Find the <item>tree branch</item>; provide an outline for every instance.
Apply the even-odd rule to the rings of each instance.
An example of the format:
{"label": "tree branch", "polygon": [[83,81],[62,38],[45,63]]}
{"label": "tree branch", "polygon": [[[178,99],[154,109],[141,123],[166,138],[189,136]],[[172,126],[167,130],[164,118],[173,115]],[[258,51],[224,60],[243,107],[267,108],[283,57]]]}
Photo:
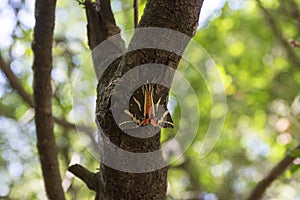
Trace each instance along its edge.
{"label": "tree branch", "polygon": [[18,92],[25,102],[26,102],[32,107],[34,107],[34,104],[32,98],[25,90],[20,83],[17,76],[14,73],[11,69],[9,65],[9,64],[6,63],[0,53],[0,67],[3,72],[7,78],[12,88]]}
{"label": "tree branch", "polygon": [[283,37],[279,27],[277,25],[275,21],[271,15],[268,11],[262,4],[260,0],[256,0],[259,7],[263,13],[266,18],[266,19],[269,24],[275,35],[278,39],[281,44],[286,50],[288,54],[288,55],[294,64],[298,67],[300,67],[300,61],[299,59],[294,52],[290,45],[288,41]]}
{"label": "tree branch", "polygon": [[138,0],[134,0],[133,6],[134,14],[134,27],[137,28],[138,24]]}
{"label": "tree branch", "polygon": [[298,31],[300,28],[300,15],[298,7],[298,4],[293,0],[288,1],[290,2],[291,16],[292,16],[294,20],[296,20],[298,27]]}
{"label": "tree branch", "polygon": [[[273,181],[277,179],[289,166],[293,162],[295,158],[288,154],[269,172],[269,173],[265,178],[260,181],[252,191],[250,195],[247,199],[248,200],[257,200],[261,199],[267,188],[271,185]],[[296,147],[295,150],[300,150],[300,145]]]}
{"label": "tree branch", "polygon": [[[0,53],[0,68],[6,77],[9,82],[11,86],[21,97],[27,104],[33,108],[34,108],[34,103],[32,99],[32,96],[26,92],[24,88],[20,83],[19,79],[18,78],[11,69],[9,64],[5,62],[3,58]],[[64,119],[53,116],[53,119],[55,123],[61,126],[65,129],[67,130],[72,129],[76,130],[77,129],[84,132],[86,134],[87,134],[90,139],[92,143],[90,144],[92,145],[94,150],[97,151],[98,149],[98,145],[96,141],[94,140],[93,131],[90,127],[76,125],[67,121]]]}
{"label": "tree branch", "polygon": [[294,47],[300,48],[300,43],[294,40],[289,40],[289,43]]}
{"label": "tree branch", "polygon": [[[88,32],[88,36],[89,46],[92,51],[96,46],[109,37],[117,34],[121,32],[119,28],[116,24],[110,4],[110,0],[97,0],[96,3],[91,2],[91,0],[85,0],[84,5],[85,5],[86,15],[88,23],[87,28]],[[120,39],[123,43],[124,43],[124,41]]]}
{"label": "tree branch", "polygon": [[56,145],[53,129],[52,104],[51,102],[52,94],[51,83],[52,57],[52,48],[55,14],[56,0],[36,0],[35,5],[35,17],[36,23],[34,29],[34,39],[32,43],[32,48],[34,56],[33,66],[34,76],[34,86],[35,119],[37,139],[37,144],[45,186],[47,196],[49,199],[64,200],[65,198],[62,186],[62,181],[59,170]]}
{"label": "tree branch", "polygon": [[[103,132],[102,136],[103,140],[102,151],[105,152],[101,159],[105,160],[100,165],[100,176],[99,183],[104,179],[103,187],[96,190],[96,200],[113,199],[166,199],[167,181],[167,167],[156,169],[154,167],[164,162],[163,155],[159,153],[154,159],[146,156],[142,163],[137,163],[123,155],[116,152],[112,152],[110,144],[104,140],[108,140],[119,148],[126,151],[136,153],[146,153],[155,151],[160,149],[160,132],[150,137],[144,138],[133,137],[122,131],[115,122],[111,110],[111,97],[115,86],[121,77],[131,69],[142,64],[155,63],[163,64],[176,69],[180,59],[180,53],[177,54],[160,49],[142,48],[138,50],[130,51],[137,44],[141,45],[146,39],[149,43],[154,38],[161,42],[160,45],[169,45],[180,42],[176,49],[182,53],[190,40],[189,37],[174,40],[165,35],[159,33],[148,40],[144,36],[151,33],[141,34],[136,30],[129,44],[129,49],[128,53],[123,56],[120,63],[112,63],[103,74],[98,83],[96,107],[97,111],[97,119]],[[176,0],[172,1],[166,0],[148,0],[145,8],[144,13],[139,22],[139,27],[160,27],[166,29],[171,29],[182,33],[192,37],[197,30],[200,11],[202,6],[203,0]],[[104,164],[107,159],[113,160],[114,163],[133,169],[137,167],[140,169],[148,167],[154,169],[144,173],[125,172],[121,170],[117,170]],[[169,94],[167,90],[158,90],[162,96]],[[170,74],[163,74],[171,78],[174,75]],[[122,99],[122,91],[117,96]],[[122,84],[125,87],[131,83]]]}
{"label": "tree branch", "polygon": [[92,190],[96,191],[97,185],[97,177],[98,173],[93,173],[89,171],[89,170],[82,166],[78,164],[76,164],[69,167],[68,170],[69,171],[84,182],[90,190]]}

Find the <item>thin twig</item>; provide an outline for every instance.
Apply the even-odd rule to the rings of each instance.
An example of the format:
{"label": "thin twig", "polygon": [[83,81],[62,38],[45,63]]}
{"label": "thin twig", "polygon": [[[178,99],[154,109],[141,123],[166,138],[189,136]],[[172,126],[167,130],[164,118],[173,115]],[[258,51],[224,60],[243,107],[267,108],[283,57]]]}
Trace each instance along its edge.
{"label": "thin twig", "polygon": [[[248,200],[257,200],[261,199],[263,195],[267,189],[272,183],[275,180],[292,164],[295,158],[288,154],[269,172],[267,176],[260,181],[252,191],[250,195],[247,199]],[[300,150],[300,145],[296,147],[295,150]]]}
{"label": "thin twig", "polygon": [[294,47],[300,48],[300,43],[296,41],[291,39],[290,41],[289,39],[289,43]]}

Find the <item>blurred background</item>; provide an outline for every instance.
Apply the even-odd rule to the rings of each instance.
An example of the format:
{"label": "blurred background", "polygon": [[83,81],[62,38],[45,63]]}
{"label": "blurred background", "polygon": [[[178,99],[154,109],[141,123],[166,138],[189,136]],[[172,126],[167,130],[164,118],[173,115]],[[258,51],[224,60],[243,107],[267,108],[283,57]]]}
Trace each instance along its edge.
{"label": "blurred background", "polygon": [[[201,11],[199,27],[194,39],[204,48],[213,59],[222,77],[227,99],[227,114],[220,138],[212,151],[204,158],[199,159],[199,146],[208,127],[211,116],[211,98],[204,80],[194,76],[187,68],[186,73],[200,100],[199,107],[201,111],[200,126],[197,137],[182,157],[171,165],[168,178],[169,184],[168,195],[169,199],[185,199],[200,198],[208,200],[224,199],[224,200],[245,198],[251,190],[268,172],[275,165],[282,159],[289,150],[295,148],[300,140],[300,48],[296,47],[300,38],[300,1],[258,0],[205,0]],[[96,83],[93,72],[85,69],[83,65],[90,55],[87,42],[85,10],[75,1],[59,0],[57,4],[53,54],[52,84],[53,88],[53,113],[56,118],[55,131],[59,153],[60,170],[64,181],[67,199],[92,199],[94,195],[80,180],[72,177],[66,170],[71,161],[78,162],[94,171],[99,167],[99,162],[88,146],[94,145],[91,138],[97,138],[94,122],[81,120],[80,125],[91,128],[82,130],[88,134],[78,134],[72,125],[74,121],[74,109],[81,109],[73,106],[73,90],[78,72],[84,72],[85,78],[76,89],[76,97],[90,102],[89,114],[93,116]],[[2,70],[0,77],[0,199],[46,199],[45,195],[39,161],[35,144],[34,111],[26,100],[12,87]],[[0,0],[0,65],[12,70],[26,93],[32,95],[32,56],[31,45],[34,22],[34,0]],[[280,200],[300,200],[300,174],[297,170],[300,166],[300,159],[295,159],[294,163],[266,192],[265,199]],[[118,24],[122,31],[133,29],[133,18],[132,1],[124,0],[112,0],[112,7]],[[172,106],[172,114],[176,122],[181,110],[174,99]],[[162,143],[174,136],[166,129],[162,136]],[[145,0],[139,0],[139,13],[141,17],[145,4]],[[124,36],[128,42],[130,36]],[[195,102],[188,102],[192,107]]]}

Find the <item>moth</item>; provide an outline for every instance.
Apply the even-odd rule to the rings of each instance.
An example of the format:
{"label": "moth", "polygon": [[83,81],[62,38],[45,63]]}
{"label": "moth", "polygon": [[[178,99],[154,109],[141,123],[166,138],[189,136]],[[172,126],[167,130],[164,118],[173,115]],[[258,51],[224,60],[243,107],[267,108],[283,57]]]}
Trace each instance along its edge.
{"label": "moth", "polygon": [[122,128],[138,128],[136,127],[151,125],[156,127],[165,128],[173,128],[174,125],[169,112],[166,106],[167,102],[167,95],[161,96],[159,94],[161,90],[158,90],[158,88],[165,87],[157,84],[146,84],[136,90],[131,97],[129,101],[129,109],[124,110],[125,114],[131,118],[131,121],[125,121],[120,123],[119,126]]}

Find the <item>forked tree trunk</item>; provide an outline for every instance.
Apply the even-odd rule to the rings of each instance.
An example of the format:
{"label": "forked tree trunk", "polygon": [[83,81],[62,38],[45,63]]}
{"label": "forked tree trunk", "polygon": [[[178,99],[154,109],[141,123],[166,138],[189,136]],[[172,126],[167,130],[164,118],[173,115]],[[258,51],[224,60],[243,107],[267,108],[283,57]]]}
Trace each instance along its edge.
{"label": "forked tree trunk", "polygon": [[[140,163],[131,162],[118,153],[110,151],[111,145],[103,139],[105,137],[118,148],[133,153],[146,153],[155,151],[160,149],[160,132],[148,138],[141,138],[133,137],[122,131],[118,126],[114,120],[111,108],[112,104],[111,99],[112,93],[119,78],[131,69],[142,64],[153,63],[162,64],[175,69],[180,61],[181,56],[171,52],[159,49],[138,49],[140,50],[130,52],[115,60],[108,68],[99,80],[97,90],[97,100],[96,109],[98,125],[102,129],[102,142],[100,143],[102,151],[102,162],[100,165],[100,172],[90,176],[81,174],[81,178],[85,181],[89,188],[96,191],[96,200],[139,199],[156,199],[154,200],[166,199],[167,181],[167,166],[156,170],[155,166],[160,162],[163,162],[163,157],[161,153],[155,158],[145,156],[144,160]],[[167,28],[184,34],[188,37],[182,38],[172,38],[174,43],[180,43],[181,53],[185,48],[190,39],[196,31],[198,24],[198,20],[203,0],[148,0],[142,17],[137,28],[154,27]],[[89,22],[88,27],[89,44],[92,50],[101,42],[114,33],[119,33],[111,12],[103,11],[102,6],[110,9],[109,0],[100,1],[100,11],[93,10],[90,3],[86,1],[87,17]],[[149,169],[153,166],[153,170],[147,172],[139,173],[128,171],[116,170],[124,167],[128,168],[146,165]],[[135,34],[128,48],[139,43],[143,38]],[[166,98],[169,90],[163,89],[158,93]],[[114,168],[105,164],[107,160],[113,160]],[[69,169],[80,177],[74,166]],[[158,38],[163,39],[163,36],[157,33]],[[172,77],[173,73],[164,75]]]}

